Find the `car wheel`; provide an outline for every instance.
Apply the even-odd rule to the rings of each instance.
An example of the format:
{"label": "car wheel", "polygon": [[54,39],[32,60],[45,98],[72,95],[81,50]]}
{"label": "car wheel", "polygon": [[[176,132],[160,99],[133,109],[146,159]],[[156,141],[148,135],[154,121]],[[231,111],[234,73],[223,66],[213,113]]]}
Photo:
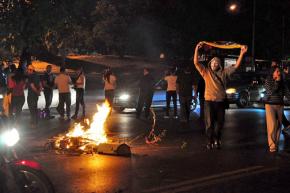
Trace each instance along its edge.
{"label": "car wheel", "polygon": [[196,109],[198,101],[197,103],[197,99],[193,98],[195,99],[192,99],[192,102],[190,106],[190,110],[193,111]]}
{"label": "car wheel", "polygon": [[126,109],[123,107],[113,107],[114,110],[120,113],[124,111]]}
{"label": "car wheel", "polygon": [[244,108],[248,106],[249,104],[249,97],[247,93],[245,92],[241,92],[239,98],[237,102],[237,106],[240,108]]}

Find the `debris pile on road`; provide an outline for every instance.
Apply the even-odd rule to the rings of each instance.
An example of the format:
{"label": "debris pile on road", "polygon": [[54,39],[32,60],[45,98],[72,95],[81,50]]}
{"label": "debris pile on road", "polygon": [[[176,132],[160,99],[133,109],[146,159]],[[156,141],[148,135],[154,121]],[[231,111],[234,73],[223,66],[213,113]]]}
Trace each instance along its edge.
{"label": "debris pile on road", "polygon": [[161,141],[164,136],[165,138],[166,132],[166,130],[162,129],[157,129],[156,126],[156,115],[153,109],[151,107],[150,111],[151,110],[153,121],[150,132],[149,132],[148,136],[145,137],[145,142],[148,144],[155,144]]}
{"label": "debris pile on road", "polygon": [[122,155],[127,156],[131,155],[130,147],[123,143],[108,143],[108,139],[105,130],[105,123],[111,111],[109,104],[106,102],[101,105],[97,105],[97,111],[94,115],[91,122],[87,119],[80,123],[76,123],[72,129],[70,129],[68,133],[62,135],[56,136],[48,140],[48,141],[45,145],[46,150],[54,150],[58,153],[83,154],[90,154],[97,153],[117,155]]}

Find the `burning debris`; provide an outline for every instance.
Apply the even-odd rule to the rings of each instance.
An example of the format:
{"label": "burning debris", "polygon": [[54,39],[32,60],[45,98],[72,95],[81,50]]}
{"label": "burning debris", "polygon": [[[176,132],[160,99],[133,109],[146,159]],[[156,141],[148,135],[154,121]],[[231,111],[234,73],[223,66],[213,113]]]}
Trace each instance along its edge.
{"label": "burning debris", "polygon": [[101,105],[102,106],[97,105],[97,111],[94,115],[91,122],[89,119],[85,119],[82,123],[75,124],[73,128],[66,134],[57,136],[50,139],[48,141],[45,145],[46,150],[55,150],[59,153],[87,154],[91,154],[96,153],[117,155],[130,156],[131,154],[130,147],[122,142],[122,144],[118,143],[107,143],[109,141],[105,132],[105,123],[109,114],[111,110],[108,103],[106,102]]}
{"label": "burning debris", "polygon": [[156,127],[156,115],[153,109],[151,107],[150,111],[151,110],[153,121],[149,135],[145,137],[145,140],[147,144],[155,144],[161,141],[164,136],[165,138],[166,132],[166,130],[162,129],[157,130]]}

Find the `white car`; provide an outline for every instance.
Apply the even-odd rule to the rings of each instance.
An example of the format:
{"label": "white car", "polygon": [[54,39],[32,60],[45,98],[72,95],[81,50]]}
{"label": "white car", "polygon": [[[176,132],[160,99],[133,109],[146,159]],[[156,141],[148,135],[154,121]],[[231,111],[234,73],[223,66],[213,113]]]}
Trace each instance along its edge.
{"label": "white car", "polygon": [[[51,107],[57,107],[59,102],[59,94],[58,89],[53,89],[53,97],[51,105]],[[45,99],[44,94],[42,91],[40,97],[39,95],[38,104],[38,108],[41,109],[45,108]],[[70,90],[71,94],[71,105],[75,104],[76,102],[76,93],[75,88],[74,90],[71,86]],[[24,92],[25,96],[25,103],[23,107],[23,109],[28,109],[27,99],[27,95],[28,91],[26,88]]]}

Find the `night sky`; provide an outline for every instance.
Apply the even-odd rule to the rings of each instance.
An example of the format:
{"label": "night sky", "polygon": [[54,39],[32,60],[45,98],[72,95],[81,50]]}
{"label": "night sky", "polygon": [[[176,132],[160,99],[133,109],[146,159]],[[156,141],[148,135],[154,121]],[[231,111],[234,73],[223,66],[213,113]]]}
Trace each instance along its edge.
{"label": "night sky", "polygon": [[[239,12],[234,14],[228,12],[226,8],[230,0],[185,0],[181,1],[175,0],[154,1],[151,12],[147,14],[155,18],[159,18],[162,24],[170,29],[168,33],[175,33],[180,35],[185,47],[185,50],[189,50],[197,41],[204,40],[219,40],[234,41],[240,43],[249,45],[249,54],[251,50],[253,15],[253,0],[239,0],[240,8]],[[289,36],[290,32],[289,28],[290,12],[290,0],[256,0],[256,17],[255,21],[256,25],[255,41],[256,49],[256,58],[264,58],[268,59],[275,58],[281,58],[284,52],[284,55],[290,55]],[[284,34],[284,50],[282,47],[282,42],[283,32]],[[283,17],[284,19],[284,30],[283,27]]]}

